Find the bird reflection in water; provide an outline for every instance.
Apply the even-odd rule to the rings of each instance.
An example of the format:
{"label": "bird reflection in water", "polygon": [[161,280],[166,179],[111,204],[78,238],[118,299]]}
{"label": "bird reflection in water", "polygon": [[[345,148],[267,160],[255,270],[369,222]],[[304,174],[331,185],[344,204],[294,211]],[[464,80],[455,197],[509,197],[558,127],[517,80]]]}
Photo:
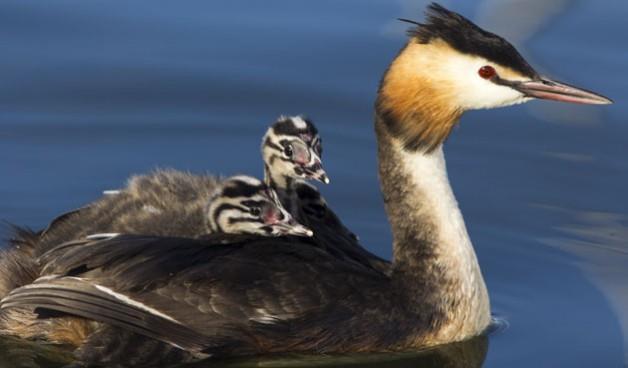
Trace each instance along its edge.
{"label": "bird reflection in water", "polygon": [[448,344],[417,352],[358,354],[334,355],[297,355],[266,356],[250,359],[232,359],[221,361],[207,361],[189,365],[180,365],[175,368],[236,368],[259,367],[319,367],[404,368],[477,368],[482,367],[488,350],[488,336],[482,335],[466,341]]}
{"label": "bird reflection in water", "polygon": [[[235,368],[258,367],[330,367],[425,368],[478,368],[482,366],[488,350],[488,336],[479,336],[466,341],[439,346],[435,348],[416,352],[360,354],[334,355],[296,355],[267,356],[252,358],[227,359],[220,361],[204,361],[193,364],[175,365],[169,368]],[[47,345],[10,337],[1,337],[0,342],[0,368],[64,368],[71,367],[72,357],[71,352],[57,346]]]}

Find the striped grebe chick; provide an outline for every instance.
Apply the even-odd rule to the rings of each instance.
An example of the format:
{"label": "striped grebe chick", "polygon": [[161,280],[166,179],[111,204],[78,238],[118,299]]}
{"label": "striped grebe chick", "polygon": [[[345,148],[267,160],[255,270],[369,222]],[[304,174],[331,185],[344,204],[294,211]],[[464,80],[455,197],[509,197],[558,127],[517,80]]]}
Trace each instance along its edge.
{"label": "striped grebe chick", "polygon": [[302,116],[280,116],[267,130],[262,140],[261,150],[264,163],[264,182],[276,190],[282,203],[298,221],[314,231],[314,242],[323,247],[333,242],[335,250],[339,250],[349,259],[365,260],[382,272],[389,272],[388,263],[365,249],[359,244],[357,236],[347,228],[329,206],[318,189],[305,180],[314,180],[329,184],[329,179],[322,166],[322,140],[316,127],[311,120]]}
{"label": "striped grebe chick", "polygon": [[[54,337],[71,335],[80,361],[107,363],[122,359],[158,356],[165,351],[184,351],[196,357],[296,352],[315,354],[410,350],[464,340],[483,333],[490,323],[490,301],[477,258],[448,179],[442,146],[464,111],[512,105],[536,98],[591,104],[611,103],[606,97],[550,80],[538,74],[505,39],[483,30],[465,18],[438,5],[429,6],[427,20],[409,30],[410,39],[386,71],[378,92],[375,117],[381,187],[393,237],[393,258],[387,274],[334,253],[334,240],[320,248],[299,237],[255,237],[246,239],[228,234],[207,239],[122,235],[108,239],[69,241],[37,259],[42,268],[37,281],[11,291],[0,303],[0,329],[4,333],[56,341]],[[128,340],[157,342],[140,350]],[[66,321],[80,321],[84,329]]]}
{"label": "striped grebe chick", "polygon": [[291,235],[311,237],[313,232],[295,221],[291,215],[283,206],[274,190],[255,178],[248,176],[234,176],[223,181],[209,200],[205,213],[207,221],[209,233],[251,234],[265,236],[274,236]]}
{"label": "striped grebe chick", "polygon": [[300,116],[282,116],[269,127],[262,140],[261,151],[264,162],[264,180],[267,185],[276,190],[283,204],[297,219],[302,208],[311,206],[310,210],[321,211],[318,207],[325,204],[320,194],[299,200],[298,191],[299,186],[306,185],[318,194],[317,188],[307,185],[306,180],[312,179],[328,184],[329,178],[323,169],[321,160],[322,152],[322,142],[317,129],[310,119]]}

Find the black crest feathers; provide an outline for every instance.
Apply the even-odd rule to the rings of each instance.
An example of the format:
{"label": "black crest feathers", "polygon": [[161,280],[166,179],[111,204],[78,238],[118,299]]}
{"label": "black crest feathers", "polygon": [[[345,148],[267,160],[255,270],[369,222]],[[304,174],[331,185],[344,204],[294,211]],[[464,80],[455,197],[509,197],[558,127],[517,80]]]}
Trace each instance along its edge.
{"label": "black crest feathers", "polygon": [[538,74],[509,42],[497,35],[482,29],[461,15],[447,9],[436,3],[433,3],[427,7],[425,24],[404,19],[399,20],[417,25],[407,31],[408,36],[423,44],[428,43],[435,39],[441,39],[461,53],[480,56],[488,60],[513,69],[531,78],[536,78]]}

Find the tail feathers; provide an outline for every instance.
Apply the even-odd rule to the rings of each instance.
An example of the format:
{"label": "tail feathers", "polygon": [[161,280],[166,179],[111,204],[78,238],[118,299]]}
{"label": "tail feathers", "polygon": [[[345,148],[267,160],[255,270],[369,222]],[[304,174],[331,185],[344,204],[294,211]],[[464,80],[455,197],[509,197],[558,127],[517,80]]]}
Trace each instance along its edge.
{"label": "tail feathers", "polygon": [[38,240],[40,239],[41,232],[35,231],[27,227],[21,227],[4,221],[4,227],[12,234],[9,238],[4,240],[8,243],[8,247],[6,249],[18,248],[22,252],[32,256],[34,256]]}
{"label": "tail feathers", "polygon": [[12,290],[16,288],[33,282],[37,277],[39,272],[39,268],[35,261],[37,250],[37,244],[39,237],[39,233],[27,228],[18,227],[7,223],[12,235],[6,242],[8,243],[6,247],[0,251],[0,298],[5,296]]}
{"label": "tail feathers", "polygon": [[85,209],[89,209],[89,205],[86,205],[88,206],[81,207],[61,214],[54,218],[48,225],[41,233],[41,236],[44,236],[50,231],[54,228],[61,224],[65,222],[72,216],[76,214]]}
{"label": "tail feathers", "polygon": [[5,309],[19,307],[31,307],[37,312],[53,311],[106,323],[118,327],[167,343],[184,350],[200,355],[216,346],[218,341],[205,335],[199,333],[183,325],[174,319],[140,302],[132,299],[101,286],[91,284],[80,279],[66,277],[53,280],[45,280],[14,290],[0,302],[0,308]]}

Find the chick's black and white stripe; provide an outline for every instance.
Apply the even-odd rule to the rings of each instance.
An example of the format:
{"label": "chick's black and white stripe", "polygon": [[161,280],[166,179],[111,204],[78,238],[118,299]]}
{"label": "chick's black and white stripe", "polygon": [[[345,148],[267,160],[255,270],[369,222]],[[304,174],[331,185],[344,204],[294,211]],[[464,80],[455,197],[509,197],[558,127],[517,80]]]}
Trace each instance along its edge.
{"label": "chick's black and white stripe", "polygon": [[[291,190],[294,181],[289,178],[303,178],[307,173],[308,168],[315,167],[320,161],[321,149],[321,142],[317,129],[309,119],[299,116],[288,117],[282,116],[268,129],[262,141],[262,154],[265,165],[265,183],[275,189]],[[307,149],[307,162],[296,163],[293,155],[297,152],[290,152],[294,149],[293,145],[298,145],[296,149]]]}
{"label": "chick's black and white stripe", "polygon": [[274,236],[290,234],[310,236],[311,232],[296,222],[289,213],[284,209],[275,192],[261,181],[252,177],[244,176],[235,176],[224,181],[212,196],[208,203],[206,211],[207,223],[210,232],[215,232],[237,234],[253,234],[269,236]]}
{"label": "chick's black and white stripe", "polygon": [[[243,217],[251,211],[245,204],[251,204],[250,198],[264,190],[264,184],[253,178],[242,176],[238,176],[225,181],[221,186],[217,188],[208,202],[206,213],[209,227],[211,231],[226,232],[226,226],[221,225],[221,217],[225,217],[227,223],[231,223],[237,220],[256,221],[251,217]],[[243,200],[247,200],[247,203],[242,203]]]}
{"label": "chick's black and white stripe", "polygon": [[262,155],[264,159],[266,184],[276,190],[284,207],[298,220],[305,222],[303,211],[307,215],[322,219],[329,210],[325,201],[316,187],[307,183],[305,179],[309,173],[305,166],[294,164],[291,158],[286,157],[285,150],[288,145],[294,142],[307,146],[311,152],[309,166],[309,170],[323,170],[320,162],[322,155],[322,141],[317,128],[310,119],[300,116],[281,116],[268,130],[263,139],[262,146]]}

